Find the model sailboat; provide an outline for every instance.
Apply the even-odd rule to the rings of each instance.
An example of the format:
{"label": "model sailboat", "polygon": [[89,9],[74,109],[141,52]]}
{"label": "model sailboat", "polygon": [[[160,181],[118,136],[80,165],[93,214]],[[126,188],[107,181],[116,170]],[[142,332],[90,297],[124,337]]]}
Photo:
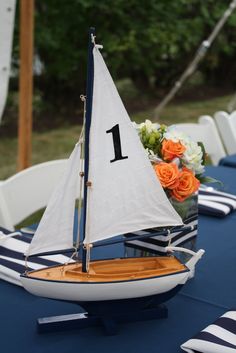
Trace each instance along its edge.
{"label": "model sailboat", "polygon": [[183,264],[176,258],[172,256],[133,258],[122,258],[90,261],[90,249],[102,240],[105,244],[107,240],[118,235],[155,227],[169,227],[182,226],[182,221],[168,200],[154,172],[150,162],[124,107],[97,45],[94,40],[93,30],[90,34],[88,80],[86,104],[85,151],[84,157],[85,163],[81,163],[81,140],[75,147],[67,163],[67,167],[64,174],[55,190],[27,252],[27,256],[64,251],[73,248],[73,226],[76,195],[79,179],[83,178],[84,183],[83,239],[83,260],[35,271],[28,271],[20,277],[26,290],[36,295],[56,299],[77,302],[86,308],[93,303],[118,304],[129,301],[144,303],[151,299],[158,303],[165,301],[175,294],[187,280],[204,251],[200,250],[196,253],[180,248],[175,249],[191,253],[192,257],[187,264]]}

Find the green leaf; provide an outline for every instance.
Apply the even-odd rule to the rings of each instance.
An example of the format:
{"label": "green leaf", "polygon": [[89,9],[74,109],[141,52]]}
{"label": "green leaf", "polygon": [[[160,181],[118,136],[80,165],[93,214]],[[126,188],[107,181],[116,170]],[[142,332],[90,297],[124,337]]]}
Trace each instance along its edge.
{"label": "green leaf", "polygon": [[201,184],[211,183],[215,183],[220,185],[222,188],[223,184],[221,181],[211,177],[207,176],[197,176],[197,177]]}
{"label": "green leaf", "polygon": [[204,166],[206,162],[206,160],[207,154],[203,143],[201,142],[197,142],[198,146],[200,146],[202,150],[203,154],[203,159],[202,157],[203,163]]}

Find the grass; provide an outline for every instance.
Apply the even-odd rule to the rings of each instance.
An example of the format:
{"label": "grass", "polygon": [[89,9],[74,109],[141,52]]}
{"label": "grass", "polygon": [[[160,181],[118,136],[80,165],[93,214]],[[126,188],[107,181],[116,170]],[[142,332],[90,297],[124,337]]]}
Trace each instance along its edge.
{"label": "grass", "polygon": [[[42,133],[34,132],[32,138],[32,164],[36,164],[45,161],[55,159],[66,158],[72,150],[75,143],[78,139],[81,127],[79,126],[72,126],[68,127],[61,127],[61,128]],[[169,104],[163,112],[157,122],[168,124],[166,125],[183,122],[195,122],[200,115],[212,115],[218,110],[224,110],[232,96],[223,96],[223,97],[191,102],[180,103],[176,104]],[[16,172],[17,168],[17,138],[11,138],[5,137],[0,139],[0,180],[8,177]],[[154,120],[154,107],[147,110],[136,113],[131,115],[131,119],[140,122],[146,119]]]}
{"label": "grass", "polygon": [[[49,160],[56,159],[60,159],[67,158],[72,150],[74,145],[77,141],[79,136],[81,127],[79,126],[71,126],[49,131],[44,133],[33,133],[32,140],[32,164],[35,164]],[[8,177],[16,172],[17,168],[17,138],[9,138],[5,137],[0,139],[0,180]]]}
{"label": "grass", "polygon": [[[226,95],[228,96],[219,97],[206,100],[196,101],[192,101],[181,103],[168,105],[163,111],[158,119],[158,123],[163,123],[167,125],[178,123],[196,122],[201,115],[209,115],[213,116],[216,111],[222,110],[226,110],[227,105],[232,97],[231,95]],[[155,120],[154,109],[148,109],[150,110],[140,112],[132,116],[135,121],[140,122],[148,118],[151,120]]]}

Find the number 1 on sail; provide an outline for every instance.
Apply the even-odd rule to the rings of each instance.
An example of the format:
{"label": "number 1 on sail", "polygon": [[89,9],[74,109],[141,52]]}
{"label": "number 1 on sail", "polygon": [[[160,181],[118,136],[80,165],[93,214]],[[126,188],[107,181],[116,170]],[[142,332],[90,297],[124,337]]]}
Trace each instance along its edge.
{"label": "number 1 on sail", "polygon": [[121,144],[120,135],[119,124],[117,124],[109,130],[106,131],[106,133],[112,133],[113,141],[114,150],[115,158],[109,161],[111,162],[111,163],[119,160],[126,159],[129,157],[127,156],[122,156]]}

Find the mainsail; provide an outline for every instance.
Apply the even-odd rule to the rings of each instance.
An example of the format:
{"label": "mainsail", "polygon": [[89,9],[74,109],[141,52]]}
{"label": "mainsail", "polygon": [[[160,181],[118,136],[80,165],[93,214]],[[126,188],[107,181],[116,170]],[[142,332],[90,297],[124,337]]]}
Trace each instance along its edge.
{"label": "mainsail", "polygon": [[[89,183],[87,197],[87,210],[85,244],[91,243],[118,235],[143,229],[157,227],[182,225],[182,220],[171,205],[156,176],[146,153],[130,120],[103,59],[96,45],[93,50],[94,68],[94,81],[92,107],[92,115],[89,144],[89,172],[88,179]],[[75,147],[67,163],[65,171],[50,200],[27,252],[27,256],[43,253],[65,250],[73,247],[73,232],[75,203],[80,172],[82,167],[80,142]]]}
{"label": "mainsail", "polygon": [[155,227],[182,225],[182,220],[171,205],[156,176],[146,153],[124,107],[113,81],[98,48],[95,46],[93,50],[94,68],[94,80],[89,149],[89,172],[88,179],[91,185],[88,189],[87,211],[85,244],[91,243],[125,233]]}
{"label": "mainsail", "polygon": [[77,192],[77,188],[79,180],[79,173],[81,170],[81,150],[80,143],[77,143],[67,162],[65,170],[63,175],[55,189],[37,229],[26,254],[26,256],[32,255],[40,253],[58,251],[73,248],[73,231],[74,219],[75,203]]}

